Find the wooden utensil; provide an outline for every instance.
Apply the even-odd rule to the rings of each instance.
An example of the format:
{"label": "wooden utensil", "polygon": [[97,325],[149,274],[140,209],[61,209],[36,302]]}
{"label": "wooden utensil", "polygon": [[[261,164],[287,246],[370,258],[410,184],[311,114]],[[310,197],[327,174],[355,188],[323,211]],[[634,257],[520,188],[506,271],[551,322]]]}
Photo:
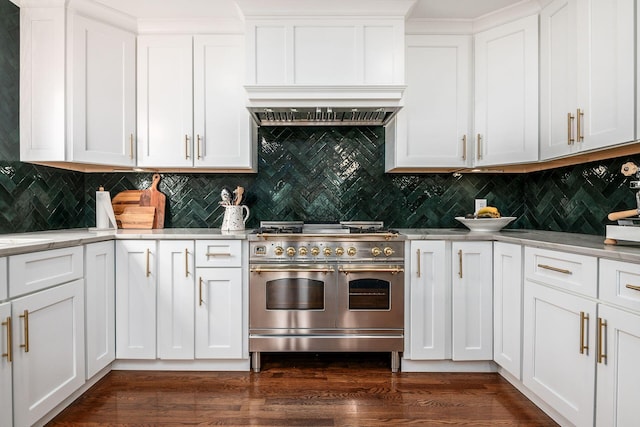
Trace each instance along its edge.
{"label": "wooden utensil", "polygon": [[115,215],[122,214],[125,208],[131,206],[140,206],[140,200],[143,190],[127,190],[117,194],[112,200],[112,204]]}
{"label": "wooden utensil", "polygon": [[153,226],[156,208],[152,206],[129,206],[124,208],[123,213],[115,215],[117,224],[119,228],[128,229],[151,229]]}
{"label": "wooden utensil", "polygon": [[240,186],[238,186],[234,192],[235,196],[234,204],[236,205],[240,205],[241,203],[244,191],[244,188]]}
{"label": "wooden utensil", "polygon": [[164,228],[164,221],[166,200],[166,196],[159,191],[157,187],[161,177],[157,173],[153,175],[153,181],[150,188],[142,191],[139,202],[140,206],[151,206],[155,208],[155,217],[153,221],[153,228]]}

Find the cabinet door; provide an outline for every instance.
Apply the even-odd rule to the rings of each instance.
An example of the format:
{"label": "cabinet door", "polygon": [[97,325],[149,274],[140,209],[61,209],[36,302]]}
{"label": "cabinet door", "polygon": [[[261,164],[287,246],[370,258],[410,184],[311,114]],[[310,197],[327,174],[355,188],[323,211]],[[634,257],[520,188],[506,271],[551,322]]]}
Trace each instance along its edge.
{"label": "cabinet door", "polygon": [[243,341],[242,308],[242,268],[237,268],[197,268],[198,288],[195,298],[196,308],[196,315],[195,338],[196,342],[195,353],[196,358],[203,359],[235,359],[242,358]]}
{"label": "cabinet door", "polygon": [[120,359],[156,359],[156,285],[157,281],[156,268],[156,242],[141,240],[117,240],[116,248],[116,357]]}
{"label": "cabinet door", "polygon": [[493,332],[492,293],[492,242],[452,242],[452,249],[452,355],[452,360],[493,360],[493,347],[492,336]]}
{"label": "cabinet door", "polygon": [[11,312],[11,303],[0,304],[0,425],[5,426],[11,426],[13,422],[12,387],[12,358],[14,353],[11,348],[13,343],[10,330],[12,321]]}
{"label": "cabinet door", "polygon": [[554,0],[543,8],[540,15],[540,159],[547,159],[572,153],[578,149],[575,141],[575,119],[577,91],[576,75],[577,51],[577,31],[576,14],[577,0]]}
{"label": "cabinet door", "polygon": [[406,74],[407,88],[404,93],[405,107],[398,113],[395,124],[387,128],[386,163],[387,170],[406,167],[462,167],[467,165],[466,148],[470,123],[471,39],[467,36],[427,36],[408,35],[406,39]]}
{"label": "cabinet door", "polygon": [[14,353],[13,374],[14,422],[16,426],[32,425],[54,408],[81,386],[85,382],[84,327],[84,284],[81,279],[12,301]]}
{"label": "cabinet door", "polygon": [[595,329],[596,303],[585,298],[526,281],[524,295],[523,384],[573,424],[582,426],[593,425],[595,389],[595,356],[596,352]]}
{"label": "cabinet door", "polygon": [[598,341],[597,388],[596,426],[627,426],[636,425],[640,416],[640,409],[638,405],[638,384],[640,384],[640,368],[637,363],[640,358],[640,316],[605,305],[599,304],[598,309],[598,315],[600,320],[599,337]]}
{"label": "cabinet door", "polygon": [[158,244],[158,286],[157,305],[159,314],[157,327],[158,345],[158,359],[194,359],[194,286],[195,282],[194,245],[194,241],[182,241],[160,240]]}
{"label": "cabinet door", "polygon": [[161,36],[138,36],[138,77],[137,81],[138,123],[138,165],[158,167],[193,167],[193,145],[192,140],[193,130],[192,37],[184,35],[163,35]]}
{"label": "cabinet door", "polygon": [[445,241],[411,241],[410,300],[410,347],[409,352],[411,360],[442,360],[450,358],[450,338],[451,334],[450,313],[450,298],[448,282],[447,265],[445,261]]}
{"label": "cabinet door", "polygon": [[537,161],[538,155],[538,16],[534,15],[476,34],[474,49],[475,67],[475,140],[473,145],[475,149],[474,165],[490,165]]}
{"label": "cabinet door", "polygon": [[73,147],[72,161],[81,162],[125,166],[130,167],[136,165],[134,148],[135,126],[135,60],[136,36],[132,33],[76,15],[70,15],[72,68],[71,73],[73,89],[69,113],[72,114],[71,142]]}
{"label": "cabinet door", "polygon": [[521,379],[521,357],[522,293],[523,281],[522,258],[522,249],[521,245],[498,242],[494,242],[493,260],[494,264],[493,273],[493,309],[494,321],[493,325],[494,355],[494,361],[515,377]]}
{"label": "cabinet door", "polygon": [[103,242],[85,245],[85,297],[86,303],[85,318],[87,334],[86,339],[86,378],[89,379],[111,363],[115,358],[115,254],[113,241]]}
{"label": "cabinet door", "polygon": [[0,257],[0,301],[5,301],[8,297],[8,279],[7,262],[7,258],[4,257]]}
{"label": "cabinet door", "polygon": [[577,141],[581,149],[593,149],[635,140],[635,75],[634,71],[635,59],[635,32],[634,0],[578,0],[578,29],[577,106],[582,113],[578,135],[584,138]]}
{"label": "cabinet door", "polygon": [[240,35],[219,35],[215,36],[194,36],[194,121],[195,145],[194,166],[236,169],[252,169],[254,165],[255,150],[252,137],[252,121],[246,109],[246,93],[244,89],[244,68],[245,52],[244,37]]}

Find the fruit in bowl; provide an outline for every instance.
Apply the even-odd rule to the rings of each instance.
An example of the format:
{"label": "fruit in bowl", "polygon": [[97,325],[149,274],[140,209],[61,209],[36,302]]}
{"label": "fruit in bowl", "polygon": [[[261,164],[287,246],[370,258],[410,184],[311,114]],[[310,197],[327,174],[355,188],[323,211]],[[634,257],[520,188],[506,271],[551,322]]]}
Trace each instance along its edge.
{"label": "fruit in bowl", "polygon": [[480,209],[474,214],[469,214],[464,217],[456,217],[454,218],[463,224],[472,231],[480,231],[487,232],[498,231],[500,230],[516,219],[516,217],[502,217],[498,209],[492,206],[488,206]]}

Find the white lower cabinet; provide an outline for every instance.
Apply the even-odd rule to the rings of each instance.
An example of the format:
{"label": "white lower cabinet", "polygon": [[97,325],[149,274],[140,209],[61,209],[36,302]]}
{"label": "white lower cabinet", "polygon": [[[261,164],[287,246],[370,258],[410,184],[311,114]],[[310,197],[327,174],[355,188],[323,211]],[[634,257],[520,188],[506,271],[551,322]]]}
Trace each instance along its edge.
{"label": "white lower cabinet", "polygon": [[524,291],[524,311],[523,384],[536,394],[545,402],[572,423],[579,426],[593,425],[594,417],[596,334],[596,302],[587,298],[531,282],[526,280]]}
{"label": "white lower cabinet", "polygon": [[0,304],[0,322],[1,326],[0,331],[0,421],[0,426],[11,426],[13,421],[13,406],[12,383],[12,361],[13,353],[12,349],[11,328],[12,319],[11,314],[11,303]]}
{"label": "white lower cabinet", "polygon": [[521,379],[521,354],[522,336],[521,332],[522,320],[522,293],[523,281],[522,258],[522,245],[500,242],[494,242],[493,247],[493,323],[494,361],[517,379]]}
{"label": "white lower cabinet", "polygon": [[493,301],[492,278],[492,242],[452,242],[452,360],[493,360],[493,320],[492,305]]}
{"label": "white lower cabinet", "polygon": [[121,359],[156,359],[156,293],[157,279],[156,268],[157,256],[155,240],[117,240],[116,245],[116,358]]}
{"label": "white lower cabinet", "polygon": [[84,283],[81,279],[29,295],[12,301],[13,334],[13,382],[14,426],[28,426],[33,424],[53,409],[83,384],[85,380],[84,333]]}
{"label": "white lower cabinet", "polygon": [[115,253],[113,241],[86,244],[84,253],[85,265],[85,314],[86,338],[86,379],[89,379],[115,360]]}

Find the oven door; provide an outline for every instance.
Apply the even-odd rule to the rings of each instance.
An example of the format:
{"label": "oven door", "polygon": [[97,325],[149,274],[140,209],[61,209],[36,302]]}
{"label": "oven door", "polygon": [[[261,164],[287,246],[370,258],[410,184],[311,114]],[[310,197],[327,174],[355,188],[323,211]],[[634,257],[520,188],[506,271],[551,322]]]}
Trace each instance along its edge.
{"label": "oven door", "polygon": [[272,265],[264,264],[251,266],[249,282],[250,293],[249,298],[250,309],[249,320],[249,328],[253,330],[276,329],[288,329],[335,328],[336,288],[336,274],[334,266],[326,265]]}
{"label": "oven door", "polygon": [[400,265],[368,265],[346,264],[339,266],[338,292],[338,312],[337,327],[347,329],[404,329],[404,268]]}

